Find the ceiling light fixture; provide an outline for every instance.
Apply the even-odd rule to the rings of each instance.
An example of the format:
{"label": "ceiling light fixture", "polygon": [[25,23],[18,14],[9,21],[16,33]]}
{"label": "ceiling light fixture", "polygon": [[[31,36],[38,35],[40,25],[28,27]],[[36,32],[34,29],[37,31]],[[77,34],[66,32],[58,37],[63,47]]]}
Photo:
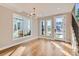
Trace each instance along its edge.
{"label": "ceiling light fixture", "polygon": [[33,12],[30,14],[34,16],[36,15],[36,8],[33,8]]}
{"label": "ceiling light fixture", "polygon": [[38,17],[36,13],[36,8],[33,8],[31,13],[28,13],[24,11],[22,13],[26,14],[27,16],[31,16]]}
{"label": "ceiling light fixture", "polygon": [[28,12],[28,16],[36,18],[40,17],[36,14],[36,8],[33,8],[31,13],[29,14]]}

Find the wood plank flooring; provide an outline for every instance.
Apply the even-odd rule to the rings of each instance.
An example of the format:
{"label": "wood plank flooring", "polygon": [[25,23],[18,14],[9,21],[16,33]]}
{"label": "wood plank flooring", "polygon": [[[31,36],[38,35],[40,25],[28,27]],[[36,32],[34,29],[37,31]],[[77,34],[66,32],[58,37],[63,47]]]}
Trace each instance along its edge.
{"label": "wood plank flooring", "polygon": [[[56,41],[41,39],[37,39],[39,40],[35,40],[28,43],[25,43],[21,44],[17,47],[15,47],[16,50],[13,49],[15,48],[12,48],[6,51],[8,52],[4,53],[0,54],[2,56],[7,56],[5,55],[14,56],[73,56],[74,54],[73,50],[72,49],[71,44],[63,42]],[[14,52],[13,53],[13,51],[14,51]]]}

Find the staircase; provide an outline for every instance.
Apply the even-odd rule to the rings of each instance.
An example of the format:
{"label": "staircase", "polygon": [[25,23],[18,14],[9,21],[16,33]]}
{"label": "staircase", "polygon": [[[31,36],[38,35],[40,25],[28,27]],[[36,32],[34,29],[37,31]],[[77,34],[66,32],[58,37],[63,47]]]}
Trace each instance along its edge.
{"label": "staircase", "polygon": [[74,39],[76,42],[76,44],[78,51],[77,51],[79,55],[79,27],[75,18],[73,14],[72,17],[72,28],[74,35],[73,33]]}

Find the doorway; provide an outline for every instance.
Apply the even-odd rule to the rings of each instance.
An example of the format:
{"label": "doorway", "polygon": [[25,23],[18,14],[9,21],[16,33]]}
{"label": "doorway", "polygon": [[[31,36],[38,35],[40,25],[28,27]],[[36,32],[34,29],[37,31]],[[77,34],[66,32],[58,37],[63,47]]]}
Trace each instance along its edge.
{"label": "doorway", "polygon": [[63,16],[56,16],[54,22],[54,39],[56,40],[60,40],[64,41],[65,39],[65,17]]}

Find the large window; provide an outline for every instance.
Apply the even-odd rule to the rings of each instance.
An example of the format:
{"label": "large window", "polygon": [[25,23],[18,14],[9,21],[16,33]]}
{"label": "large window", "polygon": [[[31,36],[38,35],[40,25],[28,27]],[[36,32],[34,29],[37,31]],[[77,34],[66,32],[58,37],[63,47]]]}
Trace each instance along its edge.
{"label": "large window", "polygon": [[28,18],[14,14],[13,17],[13,38],[17,38],[26,36],[31,35],[31,22],[30,18]]}
{"label": "large window", "polygon": [[50,19],[45,19],[41,20],[41,24],[40,22],[41,26],[41,35],[46,36],[51,36],[52,32],[52,20]]}
{"label": "large window", "polygon": [[44,35],[45,35],[45,20],[41,20],[41,34]]}
{"label": "large window", "polygon": [[64,39],[65,28],[64,23],[64,17],[62,16],[57,16],[55,20],[55,26],[54,24],[55,28],[55,33],[54,36],[55,34],[55,39]]}
{"label": "large window", "polygon": [[52,32],[52,19],[51,21],[50,19],[46,21],[46,30],[47,28],[46,33],[47,36],[51,36]]}

